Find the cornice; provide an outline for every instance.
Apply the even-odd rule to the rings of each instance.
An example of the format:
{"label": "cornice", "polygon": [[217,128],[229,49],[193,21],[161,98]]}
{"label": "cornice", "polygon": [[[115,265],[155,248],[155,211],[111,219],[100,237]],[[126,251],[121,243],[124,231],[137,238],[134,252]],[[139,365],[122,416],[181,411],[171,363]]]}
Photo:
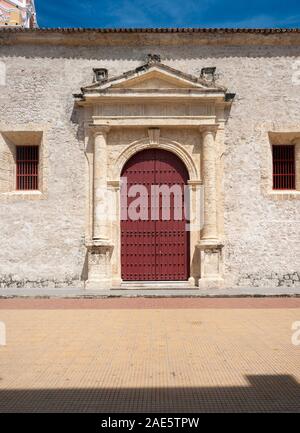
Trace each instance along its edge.
{"label": "cornice", "polygon": [[39,45],[72,46],[91,46],[95,45],[102,46],[147,46],[155,44],[175,46],[179,44],[184,45],[288,45],[300,45],[300,28],[288,29],[234,29],[226,28],[222,29],[214,28],[119,28],[112,29],[106,28],[42,28],[26,29],[19,27],[0,27],[0,45],[31,44]]}

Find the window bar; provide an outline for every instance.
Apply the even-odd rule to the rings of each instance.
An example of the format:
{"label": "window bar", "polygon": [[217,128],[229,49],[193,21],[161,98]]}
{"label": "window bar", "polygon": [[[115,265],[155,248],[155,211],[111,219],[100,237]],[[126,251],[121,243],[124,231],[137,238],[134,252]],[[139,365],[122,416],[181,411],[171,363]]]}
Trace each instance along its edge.
{"label": "window bar", "polygon": [[291,189],[295,189],[295,145],[273,145],[272,149],[273,157],[273,189],[280,190]]}
{"label": "window bar", "polygon": [[17,164],[16,171],[17,180],[16,185],[18,190],[34,190],[38,189],[38,172],[39,154],[39,150],[38,146],[17,146],[17,151],[16,160]]}

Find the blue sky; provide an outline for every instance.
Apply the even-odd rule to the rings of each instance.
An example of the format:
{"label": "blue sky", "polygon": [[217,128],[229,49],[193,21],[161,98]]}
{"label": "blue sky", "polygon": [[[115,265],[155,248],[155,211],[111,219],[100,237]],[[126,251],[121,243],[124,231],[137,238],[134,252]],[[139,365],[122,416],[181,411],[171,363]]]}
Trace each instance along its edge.
{"label": "blue sky", "polygon": [[74,0],[35,0],[38,16],[39,27],[300,27],[300,0],[295,0],[251,0],[178,0]]}

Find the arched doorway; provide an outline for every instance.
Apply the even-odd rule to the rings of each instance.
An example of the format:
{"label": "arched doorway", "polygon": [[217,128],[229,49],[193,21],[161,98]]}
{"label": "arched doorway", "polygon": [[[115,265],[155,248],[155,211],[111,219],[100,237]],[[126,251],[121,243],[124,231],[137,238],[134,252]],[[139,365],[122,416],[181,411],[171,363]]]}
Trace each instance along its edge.
{"label": "arched doorway", "polygon": [[139,152],[129,159],[122,170],[121,205],[121,272],[123,281],[186,281],[189,277],[189,231],[186,230],[187,218],[184,204],[187,190],[188,172],[182,161],[174,154],[165,150],[154,148]]}

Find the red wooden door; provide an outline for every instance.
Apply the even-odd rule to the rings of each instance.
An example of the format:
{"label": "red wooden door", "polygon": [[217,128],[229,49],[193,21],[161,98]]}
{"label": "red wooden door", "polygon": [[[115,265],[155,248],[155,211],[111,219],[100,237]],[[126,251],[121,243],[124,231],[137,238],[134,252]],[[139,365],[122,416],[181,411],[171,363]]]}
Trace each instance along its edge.
{"label": "red wooden door", "polygon": [[[184,187],[187,183],[188,173],[184,165],[178,157],[172,153],[158,149],[148,149],[134,155],[125,165],[122,172],[123,185],[126,178],[126,188],[121,189],[121,257],[122,277],[124,281],[165,281],[187,280],[189,276],[189,233],[186,229],[186,219],[184,209]],[[162,188],[159,194],[155,190],[158,186]],[[138,212],[132,213],[132,205]],[[173,188],[170,195],[168,188]]]}

